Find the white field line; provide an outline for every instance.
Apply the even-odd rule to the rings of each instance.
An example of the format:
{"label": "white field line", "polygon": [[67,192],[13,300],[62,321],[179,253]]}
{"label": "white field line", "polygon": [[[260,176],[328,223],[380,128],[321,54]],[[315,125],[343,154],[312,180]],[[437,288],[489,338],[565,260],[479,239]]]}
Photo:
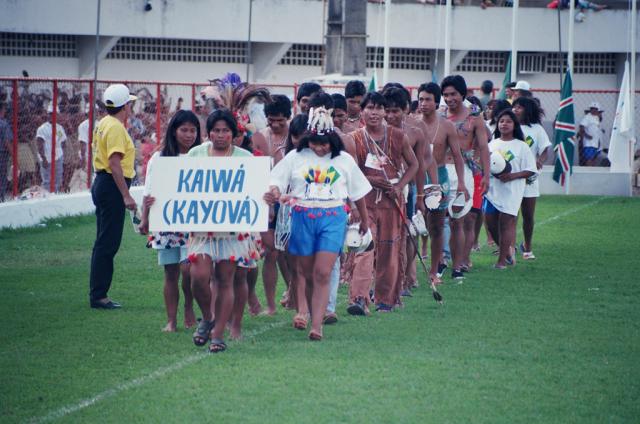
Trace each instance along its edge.
{"label": "white field line", "polygon": [[562,218],[593,206],[599,203],[605,199],[605,197],[600,197],[586,204],[581,205],[571,209],[569,209],[561,213],[546,219],[540,222],[535,224],[537,228],[537,226],[541,226],[555,221]]}
{"label": "white field line", "polygon": [[[125,383],[119,384],[92,397],[84,399],[76,403],[67,405],[52,411],[44,416],[31,418],[26,422],[31,423],[44,423],[59,419],[95,404],[129,389],[141,386],[152,381],[179,370],[189,365],[210,357],[208,353],[204,353],[200,352],[187,356],[171,365],[159,368],[152,372]],[[290,321],[286,320],[272,323],[244,335],[244,340],[248,340],[267,332],[275,328],[282,327]]]}

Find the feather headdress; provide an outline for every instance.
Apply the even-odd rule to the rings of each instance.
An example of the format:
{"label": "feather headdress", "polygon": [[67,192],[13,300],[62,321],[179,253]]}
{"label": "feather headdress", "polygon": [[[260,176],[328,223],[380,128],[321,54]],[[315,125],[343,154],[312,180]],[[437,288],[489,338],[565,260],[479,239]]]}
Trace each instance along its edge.
{"label": "feather headdress", "polygon": [[312,108],[309,110],[309,114],[307,126],[307,130],[315,134],[320,135],[324,135],[334,131],[333,117],[331,116],[333,109],[327,110],[325,107],[321,106],[316,108]]}
{"label": "feather headdress", "polygon": [[206,100],[211,99],[217,108],[224,108],[230,110],[234,115],[238,121],[240,130],[244,132],[244,126],[250,127],[249,131],[254,132],[262,128],[253,128],[255,124],[251,126],[248,112],[254,109],[250,106],[255,103],[268,104],[272,102],[269,90],[265,87],[247,83],[242,81],[239,75],[235,73],[227,73],[223,78],[219,78],[209,81],[211,85],[204,88],[200,94]]}

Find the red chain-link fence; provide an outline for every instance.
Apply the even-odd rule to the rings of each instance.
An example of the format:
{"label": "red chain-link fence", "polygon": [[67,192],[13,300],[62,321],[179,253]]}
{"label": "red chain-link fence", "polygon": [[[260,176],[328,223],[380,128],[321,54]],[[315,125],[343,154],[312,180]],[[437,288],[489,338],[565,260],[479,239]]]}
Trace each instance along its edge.
{"label": "red chain-link fence", "polygon": [[[27,197],[39,188],[51,192],[72,192],[89,189],[93,177],[91,154],[92,135],[88,129],[90,120],[97,122],[105,112],[99,107],[89,107],[101,103],[102,95],[107,86],[116,81],[99,81],[95,84],[88,80],[17,78],[0,78],[0,198],[6,200],[18,197]],[[199,116],[203,129],[210,106],[204,103],[199,93],[208,83],[179,83],[148,81],[117,81],[124,83],[138,99],[133,106],[133,115],[128,118],[127,127],[136,147],[136,184],[143,184],[146,164],[162,137],[170,118],[178,109],[191,109]],[[577,125],[592,102],[598,102],[604,111],[601,127],[605,130],[602,139],[602,147],[607,148],[618,95],[618,91],[588,90],[575,90],[574,95]],[[558,90],[533,90],[546,113],[545,127],[552,138],[552,124],[560,98]],[[273,93],[286,94],[295,101],[298,85],[266,85]],[[324,86],[328,92],[343,92],[344,87],[340,85]],[[415,99],[417,87],[409,87]],[[640,117],[636,110],[636,122],[640,122]]]}

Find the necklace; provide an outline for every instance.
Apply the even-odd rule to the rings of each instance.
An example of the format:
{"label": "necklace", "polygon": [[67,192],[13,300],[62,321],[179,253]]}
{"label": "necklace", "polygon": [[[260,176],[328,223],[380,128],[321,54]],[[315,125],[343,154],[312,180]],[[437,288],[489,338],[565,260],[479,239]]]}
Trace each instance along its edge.
{"label": "necklace", "polygon": [[287,140],[287,134],[285,134],[279,142],[275,143],[273,143],[272,138],[273,132],[270,127],[268,133],[268,139],[269,147],[273,156],[285,148],[286,138]]}
{"label": "necklace", "polygon": [[383,127],[384,129],[382,142],[382,146],[371,137],[371,135],[367,132],[366,127],[363,130],[367,140],[367,149],[369,153],[372,153],[371,142],[377,149],[382,151],[386,157],[387,145],[387,127],[385,124]]}
{"label": "necklace", "polygon": [[352,123],[360,120],[361,118],[359,114],[358,116],[353,118],[349,117],[347,118],[348,122],[352,122]]}

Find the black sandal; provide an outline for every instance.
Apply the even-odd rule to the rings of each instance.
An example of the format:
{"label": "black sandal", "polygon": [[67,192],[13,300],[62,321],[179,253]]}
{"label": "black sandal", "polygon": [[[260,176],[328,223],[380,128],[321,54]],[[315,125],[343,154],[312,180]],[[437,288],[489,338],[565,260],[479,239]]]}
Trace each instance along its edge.
{"label": "black sandal", "polygon": [[215,324],[215,320],[209,321],[203,319],[197,323],[198,325],[193,335],[193,341],[196,346],[204,346],[210,338],[210,333],[213,328]]}
{"label": "black sandal", "polygon": [[211,339],[211,342],[209,346],[209,353],[218,353],[222,352],[226,350],[227,346],[223,340],[221,339],[213,338],[215,339]]}

